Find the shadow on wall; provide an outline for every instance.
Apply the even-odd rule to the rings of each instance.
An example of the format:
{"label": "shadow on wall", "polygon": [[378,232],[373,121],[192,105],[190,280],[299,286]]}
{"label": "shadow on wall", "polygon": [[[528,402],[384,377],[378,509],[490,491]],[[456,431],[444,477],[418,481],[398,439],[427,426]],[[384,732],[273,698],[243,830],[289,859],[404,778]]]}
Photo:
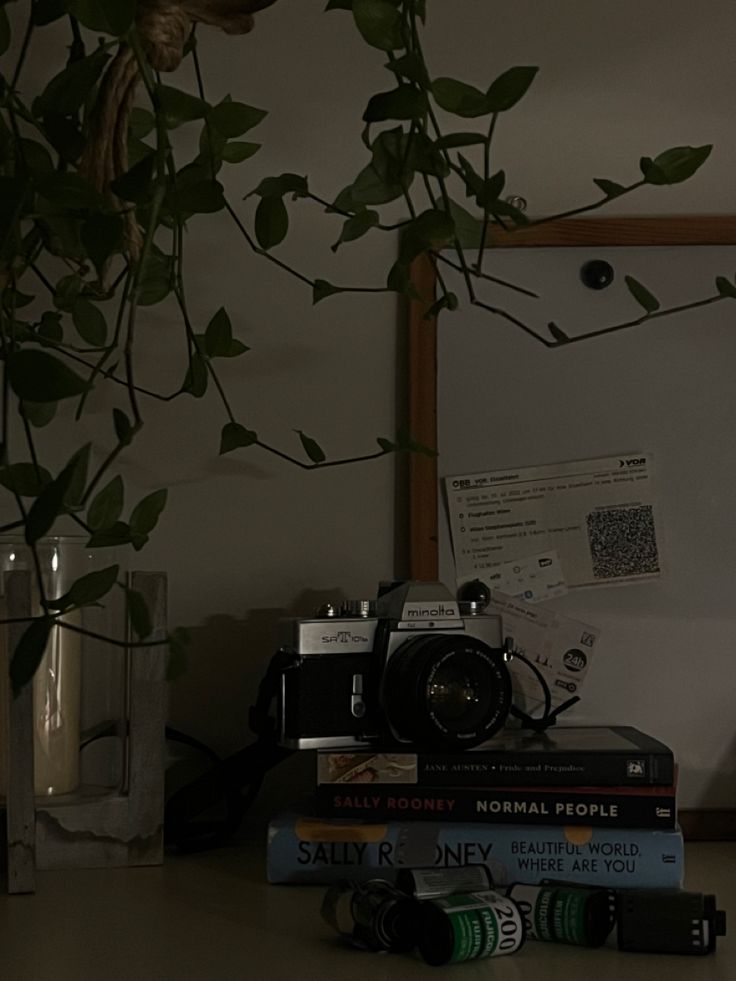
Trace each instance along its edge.
{"label": "shadow on wall", "polygon": [[[310,617],[326,602],[339,604],[346,599],[344,592],[337,588],[330,591],[304,590],[287,609],[254,609],[243,620],[224,614],[210,617],[202,625],[188,628],[191,638],[185,673],[169,685],[168,723],[172,727],[204,744],[222,758],[251,744],[256,739],[248,725],[248,710],[255,700],[259,683],[280,642],[279,623],[285,616]],[[253,809],[253,815],[259,819],[290,802],[313,787],[315,767],[313,753],[301,752],[279,765],[267,778]],[[190,779],[204,761],[194,758]]]}

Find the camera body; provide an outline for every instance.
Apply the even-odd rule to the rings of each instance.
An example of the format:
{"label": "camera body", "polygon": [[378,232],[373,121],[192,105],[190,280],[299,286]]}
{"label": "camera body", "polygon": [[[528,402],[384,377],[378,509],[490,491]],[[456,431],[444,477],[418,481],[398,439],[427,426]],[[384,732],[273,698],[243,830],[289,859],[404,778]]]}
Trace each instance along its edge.
{"label": "camera body", "polygon": [[329,610],[321,618],[285,620],[279,656],[282,660],[277,697],[277,725],[280,744],[292,749],[353,747],[396,743],[443,749],[469,748],[487,739],[504,724],[511,704],[511,684],[506,662],[510,653],[503,647],[501,617],[485,614],[478,603],[459,604],[442,583],[410,582],[380,587],[377,601],[356,603],[337,615]]}

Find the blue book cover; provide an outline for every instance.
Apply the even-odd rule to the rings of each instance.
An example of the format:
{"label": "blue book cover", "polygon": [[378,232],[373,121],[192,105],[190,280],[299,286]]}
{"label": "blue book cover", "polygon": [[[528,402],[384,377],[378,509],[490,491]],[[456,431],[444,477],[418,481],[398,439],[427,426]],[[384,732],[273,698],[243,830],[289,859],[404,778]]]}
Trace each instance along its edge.
{"label": "blue book cover", "polygon": [[287,810],[274,817],[269,824],[267,847],[267,876],[270,883],[328,884],[340,878],[368,879],[376,877],[392,879],[400,867],[449,867],[480,863],[488,865],[496,886],[516,882],[535,884],[549,878],[616,888],[681,888],[684,874],[683,841],[681,830],[604,828],[452,822],[404,821],[369,822],[349,819],[314,817],[306,808]]}

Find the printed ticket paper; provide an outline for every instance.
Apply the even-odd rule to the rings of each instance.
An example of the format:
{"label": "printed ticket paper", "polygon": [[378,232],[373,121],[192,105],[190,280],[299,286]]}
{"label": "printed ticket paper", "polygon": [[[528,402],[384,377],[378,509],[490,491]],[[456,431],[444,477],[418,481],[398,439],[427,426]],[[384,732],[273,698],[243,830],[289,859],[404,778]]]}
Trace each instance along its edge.
{"label": "printed ticket paper", "polygon": [[[595,626],[567,617],[546,608],[524,602],[500,592],[492,591],[489,612],[499,614],[503,624],[504,634],[512,636],[514,648],[531,661],[544,678],[549,688],[552,709],[573,696],[580,696],[600,632]],[[544,696],[534,672],[520,660],[512,658],[508,665],[512,681],[514,704],[529,714],[535,714],[544,705]]]}
{"label": "printed ticket paper", "polygon": [[607,585],[654,579],[660,577],[660,533],[651,468],[651,457],[641,452],[624,455],[541,466],[445,477],[445,490],[458,582],[476,577],[487,580],[489,570],[502,563],[550,550],[557,551],[567,587]]}

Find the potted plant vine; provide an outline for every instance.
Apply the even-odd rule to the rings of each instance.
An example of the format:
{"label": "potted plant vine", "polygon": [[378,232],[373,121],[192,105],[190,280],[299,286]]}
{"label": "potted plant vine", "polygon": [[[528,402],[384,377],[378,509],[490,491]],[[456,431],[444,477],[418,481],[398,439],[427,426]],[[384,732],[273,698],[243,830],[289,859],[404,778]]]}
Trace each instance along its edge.
{"label": "potted plant vine", "polygon": [[[303,282],[315,304],[349,289],[290,267],[277,253],[289,230],[291,208],[311,198],[335,218],[335,249],[368,235],[399,233],[399,248],[382,284],[364,289],[415,297],[411,268],[416,257],[429,252],[438,263],[439,297],[430,312],[453,311],[464,301],[485,308],[550,347],[577,341],[553,323],[543,335],[522,322],[512,309],[484,303],[482,295],[494,227],[507,231],[597,209],[645,185],[673,185],[690,178],[709,157],[711,146],[676,146],[640,160],[627,181],[596,177],[593,199],[564,213],[531,220],[507,195],[506,174],[491,165],[497,124],[522,100],[538,75],[536,66],[512,66],[479,86],[463,79],[435,76],[423,53],[422,30],[431,12],[425,0],[327,0],[326,14],[351,17],[357,31],[386,67],[386,86],[361,106],[365,163],[348,187],[324,197],[296,172],[263,178],[239,208],[229,199],[219,175],[224,166],[245,166],[259,146],[247,139],[266,113],[231,95],[213,104],[208,98],[198,56],[199,26],[246,34],[273,0],[96,0],[4,0],[0,7],[0,352],[3,365],[3,418],[0,439],[0,478],[8,516],[1,530],[19,533],[33,552],[62,516],[77,526],[91,548],[114,545],[141,550],[154,530],[167,498],[165,487],[146,495],[125,514],[120,459],[133,453],[145,419],[145,399],[202,398],[209,388],[221,399],[225,419],[219,435],[220,454],[259,448],[302,468],[317,469],[400,452],[435,452],[404,433],[378,439],[375,450],[343,459],[328,459],[319,441],[301,430],[299,455],[266,443],[233,413],[217,371],[222,359],[236,359],[246,351],[223,307],[198,331],[189,315],[183,277],[185,234],[196,215],[218,213],[234,224],[248,249]],[[79,578],[60,598],[41,591],[41,611],[31,619],[12,659],[11,676],[16,689],[33,677],[49,634],[64,614],[102,601],[118,583],[126,590],[136,641],[146,644],[151,622],[144,606],[111,566]],[[186,368],[174,392],[150,392],[138,384],[134,355],[140,328],[157,304],[172,296],[177,304]],[[79,419],[93,390],[105,386],[120,394],[108,420],[108,450],[102,457],[81,444],[60,468],[46,466],[37,449],[37,429],[69,426],[69,404]],[[70,39],[67,65],[34,93],[26,87],[26,69],[38,33],[65,25]],[[630,278],[626,284],[643,311],[640,320],[668,313],[645,285]],[[198,130],[197,153],[183,157],[172,134],[181,126]],[[693,298],[693,305],[736,298],[736,284],[717,276],[713,296]],[[465,295],[450,291],[442,275],[443,263],[459,271]],[[196,91],[177,84],[176,70],[184,63],[193,67]],[[166,639],[173,652],[181,650],[186,634],[174,629]]]}

